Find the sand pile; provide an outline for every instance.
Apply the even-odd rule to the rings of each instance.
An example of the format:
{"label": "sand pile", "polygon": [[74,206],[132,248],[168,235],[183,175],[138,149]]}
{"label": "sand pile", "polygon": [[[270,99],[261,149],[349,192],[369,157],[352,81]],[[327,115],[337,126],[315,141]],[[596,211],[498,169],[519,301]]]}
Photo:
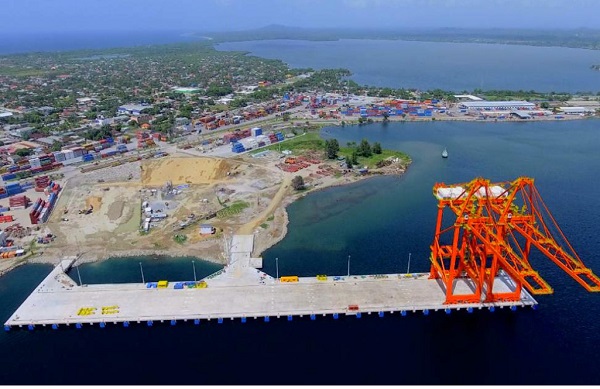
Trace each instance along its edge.
{"label": "sand pile", "polygon": [[235,167],[231,162],[223,159],[210,157],[178,158],[163,158],[156,160],[147,160],[142,163],[142,172],[141,179],[143,185],[152,186],[163,186],[166,181],[171,181],[173,185],[184,184],[210,184],[227,176],[227,173]]}

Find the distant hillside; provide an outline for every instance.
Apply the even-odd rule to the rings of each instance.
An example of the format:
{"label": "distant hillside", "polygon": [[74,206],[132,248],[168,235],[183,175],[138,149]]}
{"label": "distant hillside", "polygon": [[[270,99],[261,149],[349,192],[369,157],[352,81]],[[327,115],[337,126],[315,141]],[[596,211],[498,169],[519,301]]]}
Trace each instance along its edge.
{"label": "distant hillside", "polygon": [[541,46],[555,46],[600,50],[600,30],[585,29],[565,30],[495,29],[469,29],[451,28],[429,29],[336,29],[314,29],[276,25],[270,25],[265,27],[251,30],[226,32],[218,32],[203,34],[211,37],[215,43],[224,42],[281,39],[323,41],[345,39],[373,39],[396,40],[454,42],[484,43]]}

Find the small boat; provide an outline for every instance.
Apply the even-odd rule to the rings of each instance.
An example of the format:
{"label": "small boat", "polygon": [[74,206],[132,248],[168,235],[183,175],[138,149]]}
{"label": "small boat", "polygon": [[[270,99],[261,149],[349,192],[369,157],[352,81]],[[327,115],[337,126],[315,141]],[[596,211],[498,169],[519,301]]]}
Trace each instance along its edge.
{"label": "small boat", "polygon": [[446,148],[445,148],[442,153],[442,158],[448,158],[448,153]]}

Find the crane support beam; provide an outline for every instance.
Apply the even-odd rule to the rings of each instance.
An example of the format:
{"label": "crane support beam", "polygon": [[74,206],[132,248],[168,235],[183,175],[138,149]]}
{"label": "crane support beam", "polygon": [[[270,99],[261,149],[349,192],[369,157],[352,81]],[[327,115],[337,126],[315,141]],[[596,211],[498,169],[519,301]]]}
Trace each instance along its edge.
{"label": "crane support beam", "polygon": [[[446,291],[446,303],[510,301],[518,300],[523,287],[535,294],[553,294],[551,286],[535,271],[529,262],[532,247],[548,258],[590,292],[600,292],[600,279],[581,260],[554,219],[534,185],[534,179],[526,177],[520,177],[512,182],[493,183],[483,178],[477,178],[467,183],[452,185],[437,183],[433,188],[434,195],[439,201],[434,240],[431,246],[431,267],[430,278],[441,279]],[[511,292],[494,293],[494,281],[499,272],[507,274],[515,284]],[[453,295],[454,286],[459,278],[470,278],[474,287],[471,294]],[[446,214],[451,214],[450,223],[443,221]]]}

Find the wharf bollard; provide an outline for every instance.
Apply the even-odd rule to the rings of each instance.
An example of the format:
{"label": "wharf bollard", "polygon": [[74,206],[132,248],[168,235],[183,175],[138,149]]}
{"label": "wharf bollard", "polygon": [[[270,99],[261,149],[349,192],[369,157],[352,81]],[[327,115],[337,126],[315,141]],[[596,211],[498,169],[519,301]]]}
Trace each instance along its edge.
{"label": "wharf bollard", "polygon": [[200,324],[200,320],[198,319],[194,319],[194,325],[199,325]]}
{"label": "wharf bollard", "polygon": [[264,322],[269,322],[270,321],[270,317],[269,316],[265,316],[264,318]]}
{"label": "wharf bollard", "polygon": [[403,317],[407,316],[407,312],[404,310],[401,311],[401,316],[403,316]]}
{"label": "wharf bollard", "polygon": [[451,314],[451,309],[450,308],[446,308],[445,311],[446,314],[449,315]]}

